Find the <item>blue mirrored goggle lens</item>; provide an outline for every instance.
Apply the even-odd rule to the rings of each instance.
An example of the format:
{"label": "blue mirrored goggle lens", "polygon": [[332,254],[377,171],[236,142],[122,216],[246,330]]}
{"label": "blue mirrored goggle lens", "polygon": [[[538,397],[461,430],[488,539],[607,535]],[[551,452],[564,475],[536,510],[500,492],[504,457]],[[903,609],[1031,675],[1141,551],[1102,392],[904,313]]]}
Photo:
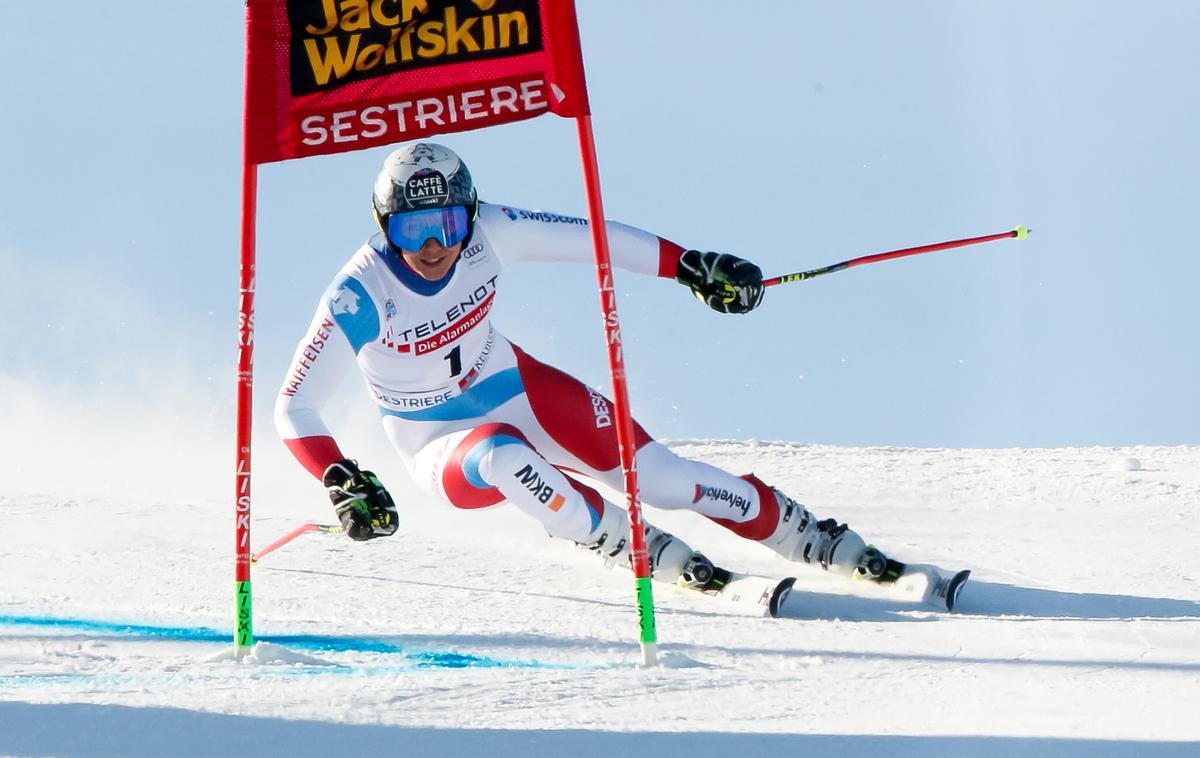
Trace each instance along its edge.
{"label": "blue mirrored goggle lens", "polygon": [[468,210],[460,205],[447,208],[424,210],[387,216],[387,234],[392,244],[404,250],[417,251],[423,246],[426,240],[432,238],[445,247],[451,247],[462,242],[469,232],[469,219]]}

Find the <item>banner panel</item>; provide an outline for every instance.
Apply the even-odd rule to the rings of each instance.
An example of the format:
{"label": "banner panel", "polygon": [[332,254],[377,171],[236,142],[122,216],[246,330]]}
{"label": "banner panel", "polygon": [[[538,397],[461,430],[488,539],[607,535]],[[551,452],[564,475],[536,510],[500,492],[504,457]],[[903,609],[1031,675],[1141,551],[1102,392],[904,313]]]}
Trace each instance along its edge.
{"label": "banner panel", "polygon": [[438,134],[474,129],[532,117],[548,112],[571,118],[589,113],[573,0],[248,0],[247,160],[253,164],[360,149]]}

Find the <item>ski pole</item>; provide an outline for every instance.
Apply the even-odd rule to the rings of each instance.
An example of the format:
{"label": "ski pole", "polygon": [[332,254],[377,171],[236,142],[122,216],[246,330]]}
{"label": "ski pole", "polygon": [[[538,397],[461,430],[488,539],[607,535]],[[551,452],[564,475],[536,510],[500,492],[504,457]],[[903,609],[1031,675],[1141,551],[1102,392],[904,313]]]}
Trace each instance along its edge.
{"label": "ski pole", "polygon": [[983,243],[1006,238],[1024,239],[1031,232],[1027,227],[1019,226],[1012,231],[927,245],[868,255],[810,270],[771,278],[763,280],[763,286],[767,287],[797,281],[801,281],[860,265],[902,257]]}
{"label": "ski pole", "polygon": [[265,555],[282,547],[302,535],[310,532],[317,531],[324,533],[337,534],[342,533],[345,529],[340,525],[325,525],[312,522],[307,522],[286,534],[250,556],[251,563],[254,564]]}

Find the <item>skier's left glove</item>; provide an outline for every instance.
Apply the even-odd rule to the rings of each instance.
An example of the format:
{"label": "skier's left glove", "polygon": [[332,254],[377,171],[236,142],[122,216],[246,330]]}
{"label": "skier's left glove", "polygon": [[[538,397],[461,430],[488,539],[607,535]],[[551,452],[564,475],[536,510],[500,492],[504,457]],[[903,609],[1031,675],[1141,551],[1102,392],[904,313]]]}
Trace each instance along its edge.
{"label": "skier's left glove", "polygon": [[373,472],[360,470],[354,460],[343,460],[332,464],[325,470],[323,480],[339,520],[348,536],[356,542],[394,534],[398,526],[398,515],[393,499]]}
{"label": "skier's left glove", "polygon": [[696,297],[720,313],[744,314],[754,309],[761,303],[764,291],[761,269],[753,263],[729,254],[688,250],[680,258],[676,279],[680,283],[689,287]]}

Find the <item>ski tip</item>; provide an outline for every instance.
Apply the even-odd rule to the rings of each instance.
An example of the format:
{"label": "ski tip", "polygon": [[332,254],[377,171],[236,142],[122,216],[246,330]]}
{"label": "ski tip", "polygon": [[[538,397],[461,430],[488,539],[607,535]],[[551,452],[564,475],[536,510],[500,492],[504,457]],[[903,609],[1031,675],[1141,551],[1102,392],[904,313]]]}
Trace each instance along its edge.
{"label": "ski tip", "polygon": [[971,570],[963,570],[952,576],[946,595],[946,601],[947,611],[953,611],[957,603],[960,592],[970,576]]}
{"label": "ski tip", "polygon": [[1013,236],[1017,239],[1025,239],[1029,234],[1031,230],[1027,227],[1022,225],[1016,227],[1013,231]]}
{"label": "ski tip", "polygon": [[779,582],[775,587],[770,598],[768,606],[769,615],[773,618],[777,618],[781,609],[782,604],[791,591],[796,580],[796,577],[787,577]]}

